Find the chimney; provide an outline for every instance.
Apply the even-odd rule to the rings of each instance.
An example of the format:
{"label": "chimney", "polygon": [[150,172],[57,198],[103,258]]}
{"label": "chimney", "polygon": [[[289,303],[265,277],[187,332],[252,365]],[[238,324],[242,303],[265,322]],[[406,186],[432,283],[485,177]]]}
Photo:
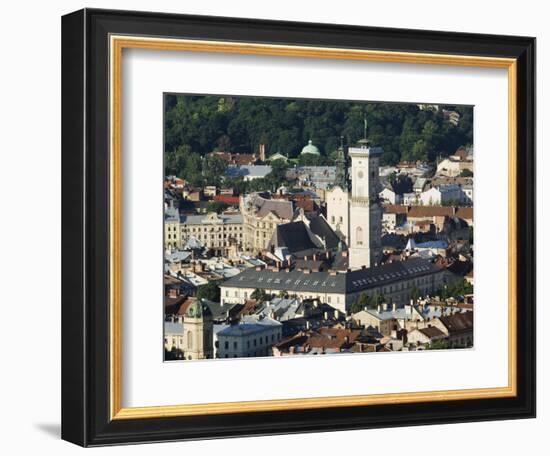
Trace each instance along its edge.
{"label": "chimney", "polygon": [[328,320],[328,313],[326,310],[324,313],[324,320]]}
{"label": "chimney", "polygon": [[382,309],[385,311],[387,311],[388,307],[388,305],[385,301],[382,305]]}
{"label": "chimney", "polygon": [[396,304],[397,303],[393,302],[392,307],[392,311],[395,312],[396,310]]}
{"label": "chimney", "polygon": [[266,158],[265,151],[265,143],[264,145],[263,143],[259,145],[259,156],[260,160],[265,162]]}
{"label": "chimney", "polygon": [[177,289],[175,288],[170,288],[169,291],[168,296],[171,298],[176,298],[178,295],[179,294]]}
{"label": "chimney", "polygon": [[377,313],[380,313],[381,311],[381,307],[380,303],[377,307]]}

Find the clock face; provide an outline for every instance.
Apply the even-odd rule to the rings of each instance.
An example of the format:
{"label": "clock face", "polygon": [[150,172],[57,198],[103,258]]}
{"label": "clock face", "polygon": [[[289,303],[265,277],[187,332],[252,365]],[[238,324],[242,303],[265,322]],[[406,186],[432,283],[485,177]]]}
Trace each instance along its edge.
{"label": "clock face", "polygon": [[362,179],[364,175],[363,172],[364,171],[359,171],[358,174],[358,178],[361,179]]}

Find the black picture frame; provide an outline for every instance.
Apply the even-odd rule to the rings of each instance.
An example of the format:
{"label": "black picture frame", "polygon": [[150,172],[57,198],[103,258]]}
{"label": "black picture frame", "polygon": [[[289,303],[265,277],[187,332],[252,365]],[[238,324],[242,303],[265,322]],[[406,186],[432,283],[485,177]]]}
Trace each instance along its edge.
{"label": "black picture frame", "polygon": [[[83,446],[324,431],[525,418],[535,417],[535,38],[488,35],[230,18],[88,9],[65,15],[62,20],[62,363],[62,439]],[[502,57],[517,59],[517,240],[517,397],[280,411],[118,420],[110,420],[109,286],[109,38],[111,34],[217,40],[441,54]]]}

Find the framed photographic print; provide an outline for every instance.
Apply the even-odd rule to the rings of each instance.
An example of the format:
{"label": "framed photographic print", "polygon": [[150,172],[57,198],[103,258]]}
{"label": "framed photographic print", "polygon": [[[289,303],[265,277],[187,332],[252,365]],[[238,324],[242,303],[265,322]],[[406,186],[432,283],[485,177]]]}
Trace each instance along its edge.
{"label": "framed photographic print", "polygon": [[62,17],[63,203],[62,438],[83,446],[535,417],[535,73],[535,38],[86,9]]}

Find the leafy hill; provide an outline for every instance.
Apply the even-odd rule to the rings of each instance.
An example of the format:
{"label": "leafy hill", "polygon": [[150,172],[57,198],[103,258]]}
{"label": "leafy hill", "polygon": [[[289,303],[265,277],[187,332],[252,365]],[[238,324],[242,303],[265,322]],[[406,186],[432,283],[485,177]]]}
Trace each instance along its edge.
{"label": "leafy hill", "polygon": [[[267,156],[279,152],[295,159],[310,138],[319,149],[324,163],[331,163],[342,135],[346,144],[352,144],[363,137],[365,114],[368,121],[368,137],[376,145],[383,147],[382,164],[394,164],[402,160],[420,160],[432,162],[439,156],[447,156],[455,152],[457,147],[473,143],[473,107],[439,105],[439,111],[427,109],[422,111],[416,104],[292,99],[253,97],[174,95],[169,93],[165,98],[165,148],[167,173],[179,173],[188,167],[187,162],[191,160],[191,167],[200,167],[201,157],[214,150],[237,152],[256,152],[260,143],[266,144]],[[457,126],[446,120],[442,113],[443,109],[454,110],[462,116]]]}

